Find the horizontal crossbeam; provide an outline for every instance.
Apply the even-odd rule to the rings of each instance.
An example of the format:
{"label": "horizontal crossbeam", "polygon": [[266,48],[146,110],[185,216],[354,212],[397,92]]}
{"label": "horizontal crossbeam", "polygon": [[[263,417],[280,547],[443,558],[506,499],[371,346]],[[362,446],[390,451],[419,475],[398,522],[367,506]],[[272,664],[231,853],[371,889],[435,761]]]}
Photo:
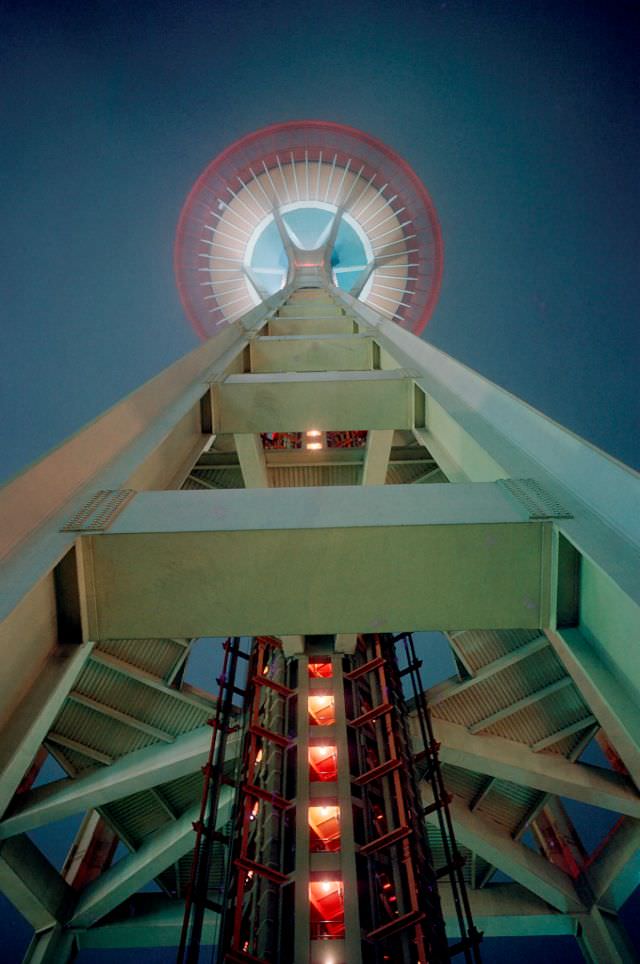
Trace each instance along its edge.
{"label": "horizontal crossbeam", "polygon": [[[470,485],[431,485],[428,490],[407,486],[338,487],[207,492],[139,492],[105,534],[83,537],[89,632],[93,639],[217,635],[282,635],[365,632],[406,625],[418,628],[535,628],[549,619],[551,544],[549,523],[529,523],[500,487],[489,482]],[[314,559],[313,589],[309,592],[308,565]]]}

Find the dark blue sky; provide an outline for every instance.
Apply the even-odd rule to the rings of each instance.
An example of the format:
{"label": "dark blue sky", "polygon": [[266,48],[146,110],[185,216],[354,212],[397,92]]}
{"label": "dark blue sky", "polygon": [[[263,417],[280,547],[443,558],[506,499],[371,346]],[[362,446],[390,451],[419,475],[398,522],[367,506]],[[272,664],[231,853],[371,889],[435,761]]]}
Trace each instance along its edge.
{"label": "dark blue sky", "polygon": [[15,472],[195,344],[176,297],[171,264],[173,236],[182,201],[205,164],[235,138],[267,123],[301,117],[331,119],[361,127],[387,142],[411,163],[432,194],[441,217],[445,243],[445,286],[426,337],[628,463],[639,465],[637,376],[640,248],[638,6],[622,2],[472,2],[468,0],[327,3],[247,2],[72,2],[5,0],[0,28],[2,218],[1,291],[2,422],[0,478]]}
{"label": "dark blue sky", "polygon": [[[512,0],[289,2],[73,2],[5,0],[0,9],[0,261],[1,479],[19,470],[197,343],[182,314],[172,276],[172,244],[179,210],[192,183],[209,160],[238,136],[271,122],[310,117],[348,123],[379,137],[407,159],[431,192],[442,222],[445,245],[445,285],[426,338],[630,465],[640,466],[638,415],[640,196],[640,95],[637,65],[640,20],[637,3]],[[556,942],[554,951],[505,943],[487,955],[490,964],[517,953],[522,964],[540,959],[574,961],[574,950]]]}

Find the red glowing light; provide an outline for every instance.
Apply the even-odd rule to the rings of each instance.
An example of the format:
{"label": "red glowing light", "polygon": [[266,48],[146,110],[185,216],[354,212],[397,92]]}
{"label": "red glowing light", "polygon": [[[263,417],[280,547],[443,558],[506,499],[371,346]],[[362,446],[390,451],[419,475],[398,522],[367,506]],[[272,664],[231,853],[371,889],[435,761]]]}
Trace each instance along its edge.
{"label": "red glowing light", "polygon": [[329,694],[317,694],[308,696],[308,706],[310,722],[315,725],[323,726],[335,723],[335,701],[333,695]]}
{"label": "red glowing light", "polygon": [[331,678],[333,675],[331,660],[310,660],[308,665],[309,675],[310,678]]}
{"label": "red glowing light", "polygon": [[337,780],[337,751],[335,746],[309,746],[308,755],[311,781],[333,781]]}

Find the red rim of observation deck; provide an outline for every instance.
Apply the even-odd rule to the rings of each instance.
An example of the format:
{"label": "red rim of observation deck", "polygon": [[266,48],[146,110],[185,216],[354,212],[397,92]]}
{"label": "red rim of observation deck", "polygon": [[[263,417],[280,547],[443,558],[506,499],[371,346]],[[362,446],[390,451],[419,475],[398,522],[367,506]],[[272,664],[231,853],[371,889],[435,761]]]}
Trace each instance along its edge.
{"label": "red rim of observation deck", "polygon": [[[392,319],[418,336],[427,325],[439,296],[443,270],[443,244],[440,226],[433,202],[425,187],[407,162],[381,141],[355,128],[327,121],[302,120],[270,125],[244,136],[233,143],[208,164],[191,189],[179,217],[174,252],[174,265],[178,290],[187,316],[197,334],[204,340],[222,329],[213,325],[211,315],[212,309],[206,300],[199,272],[207,249],[204,234],[206,222],[210,220],[212,207],[216,200],[228,200],[231,183],[237,188],[243,175],[250,180],[249,171],[282,155],[287,161],[292,154],[296,164],[302,161],[306,152],[326,151],[327,164],[332,156],[338,157],[337,167],[343,167],[349,157],[354,168],[362,166],[362,178],[379,177],[386,184],[382,195],[394,196],[403,218],[408,219],[407,240],[411,235],[411,270],[414,274],[401,296],[403,303]],[[365,299],[371,308],[380,311],[380,305]]]}

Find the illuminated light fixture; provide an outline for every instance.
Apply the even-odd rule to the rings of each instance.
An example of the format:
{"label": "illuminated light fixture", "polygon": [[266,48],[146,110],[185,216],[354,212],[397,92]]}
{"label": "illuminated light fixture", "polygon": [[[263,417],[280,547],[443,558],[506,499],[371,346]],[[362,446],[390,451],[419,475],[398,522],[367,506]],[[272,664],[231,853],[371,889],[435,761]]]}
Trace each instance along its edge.
{"label": "illuminated light fixture", "polygon": [[321,436],[321,431],[319,430],[311,429],[313,430],[309,430],[305,433],[307,437],[311,437],[316,438]]}
{"label": "illuminated light fixture", "polygon": [[320,811],[322,816],[327,816],[329,812],[329,807],[327,806],[321,806]]}
{"label": "illuminated light fixture", "polygon": [[324,893],[328,893],[330,891],[331,887],[331,882],[327,881],[323,881],[322,884],[322,889]]}
{"label": "illuminated light fixture", "polygon": [[306,443],[306,449],[311,450],[319,450],[323,447],[321,442],[308,442],[310,443]]}
{"label": "illuminated light fixture", "polygon": [[255,761],[257,764],[261,762],[263,758],[263,751],[261,747],[257,752]]}
{"label": "illuminated light fixture", "polygon": [[319,726],[335,724],[335,706],[333,694],[313,694],[308,697],[308,709],[311,723]]}

